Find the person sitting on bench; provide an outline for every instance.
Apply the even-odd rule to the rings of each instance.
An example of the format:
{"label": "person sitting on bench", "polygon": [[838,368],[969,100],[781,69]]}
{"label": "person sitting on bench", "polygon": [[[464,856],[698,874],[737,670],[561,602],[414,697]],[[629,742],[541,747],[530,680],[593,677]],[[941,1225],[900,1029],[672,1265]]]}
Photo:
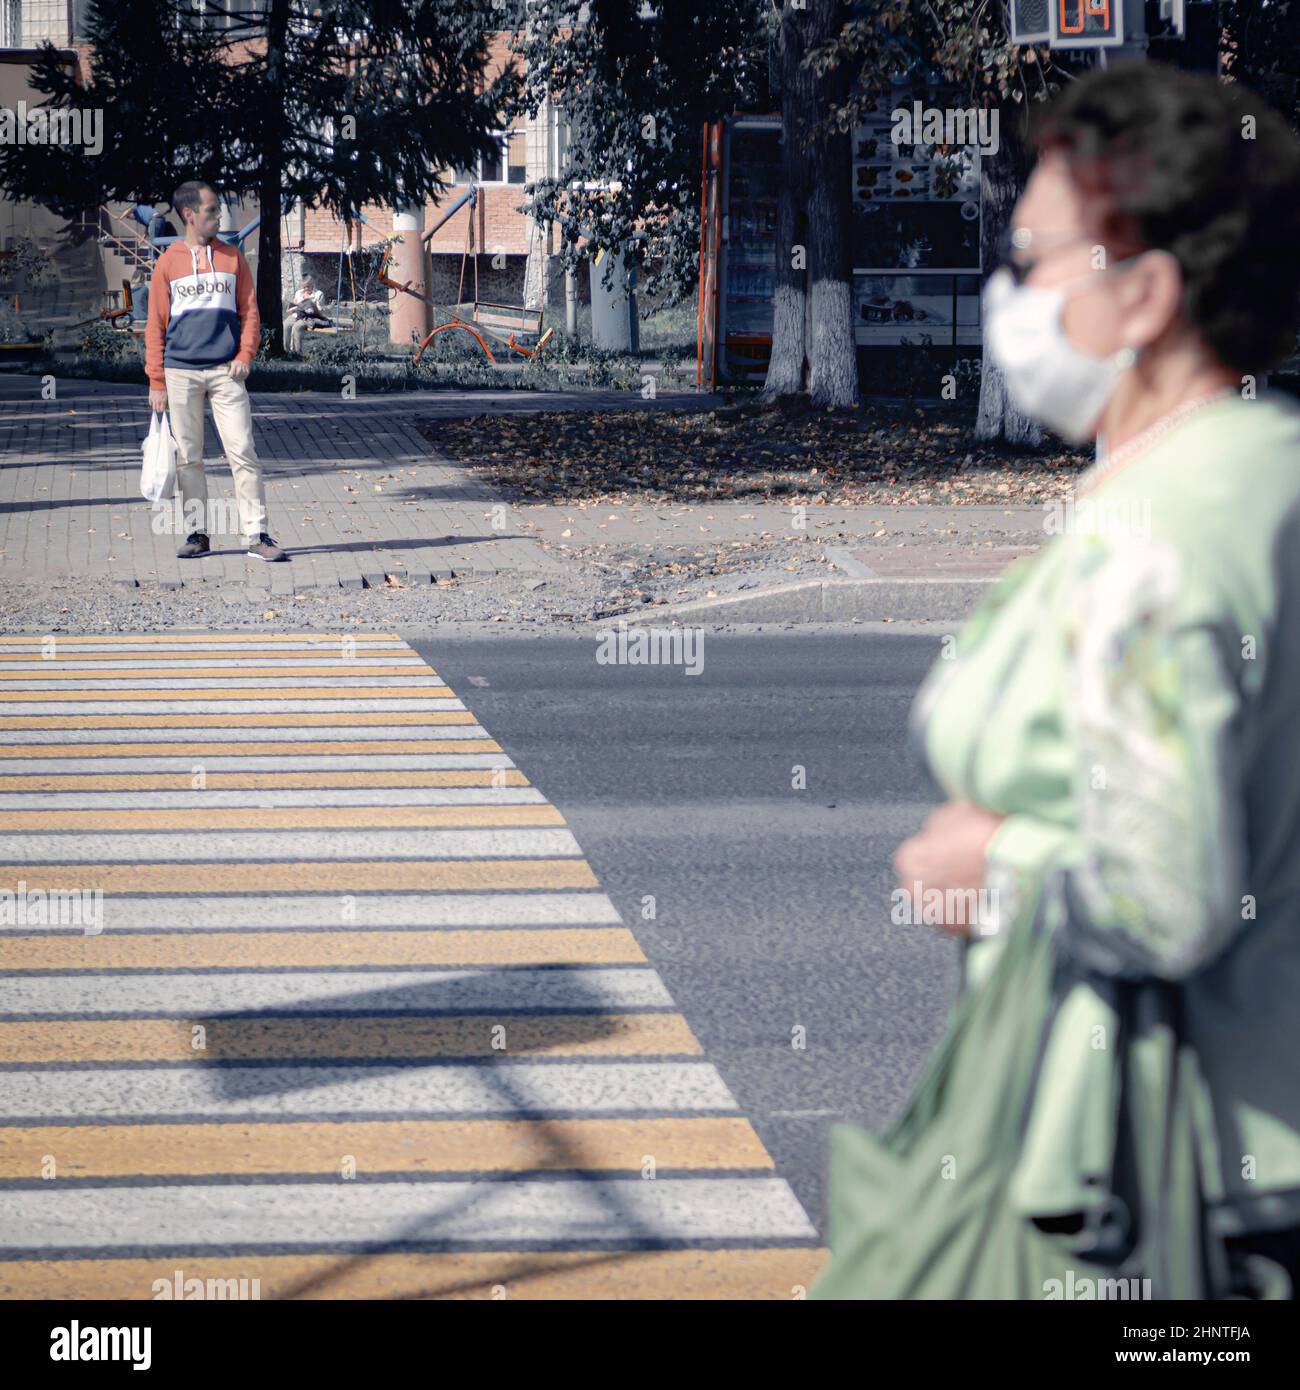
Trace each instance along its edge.
{"label": "person sitting on bench", "polygon": [[323,314],[323,292],[316,289],[312,277],[304,276],[298,293],[283,323],[283,329],[286,347],[290,352],[301,355],[304,335],[310,322],[317,322],[323,325],[330,325],[330,320]]}
{"label": "person sitting on bench", "polygon": [[148,298],[151,286],[150,279],[143,270],[137,270],[130,281],[131,312],[130,316],[132,323],[148,323]]}

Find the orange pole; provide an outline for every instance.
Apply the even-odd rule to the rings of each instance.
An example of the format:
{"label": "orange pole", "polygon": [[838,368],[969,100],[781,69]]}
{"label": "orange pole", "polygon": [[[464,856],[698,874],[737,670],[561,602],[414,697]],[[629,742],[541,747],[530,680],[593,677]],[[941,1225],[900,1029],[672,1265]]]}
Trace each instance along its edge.
{"label": "orange pole", "polygon": [[697,320],[697,387],[702,385],[703,316],[706,269],[705,252],[707,204],[707,177],[709,130],[709,123],[705,122],[703,130],[702,172],[701,183],[701,234],[698,293],[699,302]]}

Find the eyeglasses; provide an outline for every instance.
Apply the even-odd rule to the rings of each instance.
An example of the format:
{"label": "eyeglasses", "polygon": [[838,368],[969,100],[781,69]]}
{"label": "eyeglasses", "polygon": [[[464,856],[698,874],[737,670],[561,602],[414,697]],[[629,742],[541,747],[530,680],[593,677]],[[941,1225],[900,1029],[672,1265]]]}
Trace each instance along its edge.
{"label": "eyeglasses", "polygon": [[1040,253],[1037,257],[1014,259],[1014,253],[1023,253],[1031,248],[1048,253],[1092,240],[1088,236],[1080,234],[1048,234],[1034,235],[1025,227],[1008,227],[999,239],[997,249],[998,265],[1006,267],[1014,284],[1022,285],[1046,255]]}

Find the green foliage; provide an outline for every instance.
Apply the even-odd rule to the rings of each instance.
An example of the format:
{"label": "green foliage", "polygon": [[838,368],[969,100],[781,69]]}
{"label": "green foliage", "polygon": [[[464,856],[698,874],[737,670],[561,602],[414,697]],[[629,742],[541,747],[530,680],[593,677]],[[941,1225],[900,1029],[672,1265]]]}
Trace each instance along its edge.
{"label": "green foliage", "polygon": [[879,7],[856,5],[836,38],[811,50],[805,61],[817,72],[846,64],[853,73],[849,98],[827,118],[840,130],[849,130],[898,81],[956,85],[976,107],[1002,107],[1005,116],[1018,115],[1034,102],[1046,99],[1073,71],[1092,62],[1087,54],[1053,53],[1044,45],[1017,47],[1010,42],[1006,0],[889,0]]}
{"label": "green foliage", "polygon": [[1293,3],[1271,3],[1267,0],[1234,0],[1234,4],[1222,6],[1223,39],[1222,68],[1225,78],[1244,82],[1283,114],[1294,130],[1300,130],[1300,7]]}
{"label": "green foliage", "polygon": [[97,156],[77,147],[11,145],[0,148],[0,183],[15,196],[36,199],[66,217],[106,201],[146,198],[165,203],[181,180],[199,176],[227,194],[256,194],[266,168],[278,172],[284,201],[348,211],[369,202],[388,204],[440,193],[439,168],[467,163],[490,147],[486,133],[518,85],[513,71],[485,83],[488,35],[500,22],[490,0],[460,0],[453,6],[430,0],[258,0],[240,11],[230,29],[201,24],[189,0],[94,0],[87,20],[93,55],[87,83],[48,46],[33,65],[33,85],[52,107],[103,109],[105,147]]}
{"label": "green foliage", "polygon": [[34,288],[47,284],[55,278],[54,256],[49,248],[41,246],[29,237],[20,236],[13,239],[7,249],[0,253],[0,286],[7,288],[17,285]]}
{"label": "green foliage", "polygon": [[382,360],[380,353],[373,347],[368,345],[355,334],[343,333],[335,336],[317,335],[323,341],[311,344],[308,359],[312,367],[336,367],[353,369],[371,367]]}
{"label": "green foliage", "polygon": [[105,321],[99,320],[88,326],[78,344],[78,352],[85,358],[108,363],[143,362],[143,340],[128,332],[115,328]]}
{"label": "green foliage", "polygon": [[[601,249],[616,250],[628,244],[644,292],[680,300],[693,290],[698,276],[700,176],[702,125],[735,110],[767,110],[767,50],[770,0],[739,0],[701,6],[697,0],[657,0],[653,18],[642,18],[642,0],[534,0],[522,9],[517,2],[515,50],[525,62],[524,87],[512,112],[536,114],[545,99],[564,112],[571,133],[562,174],[527,185],[528,206],[535,216],[560,224],[560,251],[566,266],[577,267]],[[607,285],[613,271],[613,259],[603,268]]]}
{"label": "green foliage", "polygon": [[0,305],[0,343],[27,343],[37,341],[37,335],[21,315],[8,306]]}

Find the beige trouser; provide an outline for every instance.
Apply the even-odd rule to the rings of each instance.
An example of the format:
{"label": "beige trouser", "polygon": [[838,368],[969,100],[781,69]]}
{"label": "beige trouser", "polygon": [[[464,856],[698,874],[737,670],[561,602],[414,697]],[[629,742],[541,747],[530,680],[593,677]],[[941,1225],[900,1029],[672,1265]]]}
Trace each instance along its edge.
{"label": "beige trouser", "polygon": [[182,497],[183,514],[188,516],[196,510],[205,518],[209,510],[203,459],[205,402],[210,402],[221,444],[232,471],[242,532],[246,540],[255,541],[260,533],[268,530],[265,491],[254,445],[250,401],[246,386],[229,375],[228,363],[205,369],[164,367],[170,425],[177,448],[177,475]]}
{"label": "beige trouser", "polygon": [[299,315],[290,315],[284,319],[282,327],[286,345],[289,351],[301,354],[303,349],[303,341],[307,328],[306,320]]}

